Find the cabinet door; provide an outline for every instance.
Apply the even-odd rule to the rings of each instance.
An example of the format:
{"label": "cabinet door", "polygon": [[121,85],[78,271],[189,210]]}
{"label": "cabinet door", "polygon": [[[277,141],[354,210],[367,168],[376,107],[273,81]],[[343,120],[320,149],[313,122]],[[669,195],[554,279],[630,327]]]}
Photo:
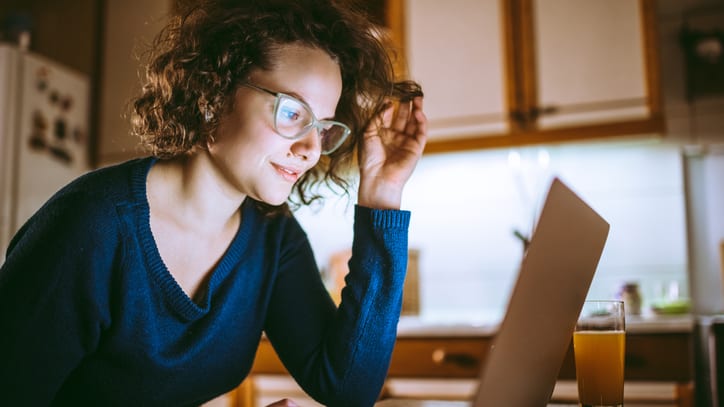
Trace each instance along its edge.
{"label": "cabinet door", "polygon": [[407,0],[404,7],[405,49],[410,77],[421,84],[425,93],[425,110],[429,120],[429,137],[431,142],[453,138],[478,137],[485,134],[499,134],[508,132],[504,69],[504,48],[501,5],[499,0]]}
{"label": "cabinet door", "polygon": [[100,102],[98,132],[97,164],[101,166],[119,162],[145,154],[139,147],[139,139],[130,133],[130,120],[128,116],[128,101],[140,90],[139,71],[140,62],[136,57],[161,29],[172,7],[172,0],[159,0],[150,2],[143,0],[106,0],[105,5],[105,13],[104,22],[105,30]]}
{"label": "cabinet door", "polygon": [[537,129],[544,129],[647,118],[651,114],[647,81],[645,29],[642,2],[634,0],[583,1],[579,0],[533,0],[533,37],[535,41],[536,57],[537,106],[543,113],[538,118]]}

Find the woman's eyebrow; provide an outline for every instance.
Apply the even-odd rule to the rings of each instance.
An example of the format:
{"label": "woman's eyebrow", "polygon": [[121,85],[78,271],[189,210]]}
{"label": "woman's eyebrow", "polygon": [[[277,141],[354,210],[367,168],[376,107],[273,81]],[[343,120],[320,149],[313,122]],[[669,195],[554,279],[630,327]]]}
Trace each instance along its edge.
{"label": "woman's eyebrow", "polygon": [[321,117],[317,117],[317,113],[313,110],[311,106],[304,98],[304,97],[297,93],[293,91],[281,91],[278,93],[282,93],[284,94],[292,97],[304,103],[314,115],[315,118],[320,121],[327,120],[332,120],[336,117],[335,116],[322,118]]}

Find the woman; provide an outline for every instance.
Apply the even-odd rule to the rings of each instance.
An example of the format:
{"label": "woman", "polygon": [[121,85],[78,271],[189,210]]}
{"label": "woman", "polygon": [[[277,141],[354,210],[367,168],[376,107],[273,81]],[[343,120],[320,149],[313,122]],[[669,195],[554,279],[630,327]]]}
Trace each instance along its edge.
{"label": "woman", "polygon": [[[284,364],[305,391],[321,403],[336,406],[371,406],[382,388],[396,334],[406,264],[409,212],[399,210],[402,190],[421,155],[427,138],[420,91],[393,108],[393,78],[390,60],[366,20],[332,0],[239,0],[204,3],[171,22],[153,44],[142,93],[133,101],[134,128],[151,150],[151,156],[91,172],[61,190],[21,228],[10,245],[0,280],[0,405],[107,405],[180,406],[200,404],[236,387],[249,372],[262,332],[268,337]],[[340,305],[337,309],[324,288],[307,237],[286,204],[294,189],[295,202],[305,205],[315,199],[311,186],[332,182],[348,189],[347,168],[355,161],[359,172],[352,259]]]}

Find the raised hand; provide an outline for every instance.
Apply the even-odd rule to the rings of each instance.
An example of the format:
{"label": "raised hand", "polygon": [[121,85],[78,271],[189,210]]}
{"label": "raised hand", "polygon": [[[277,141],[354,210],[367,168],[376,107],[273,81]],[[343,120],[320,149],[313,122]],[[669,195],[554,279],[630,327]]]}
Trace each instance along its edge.
{"label": "raised hand", "polygon": [[423,110],[423,98],[419,96],[407,102],[400,102],[396,110],[392,104],[380,114],[378,118],[371,123],[365,132],[359,158],[360,168],[360,181],[358,199],[358,205],[380,209],[399,209],[404,185],[408,180],[421,156],[427,140],[427,120]]}

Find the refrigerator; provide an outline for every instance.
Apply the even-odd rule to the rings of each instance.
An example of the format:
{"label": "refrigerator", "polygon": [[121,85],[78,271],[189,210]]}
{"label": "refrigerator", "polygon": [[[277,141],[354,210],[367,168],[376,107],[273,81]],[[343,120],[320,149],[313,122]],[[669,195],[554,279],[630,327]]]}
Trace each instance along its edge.
{"label": "refrigerator", "polygon": [[[690,282],[693,312],[697,317],[696,341],[694,348],[697,355],[696,378],[697,406],[724,406],[724,211],[724,177],[724,136],[721,143],[685,149],[684,164],[687,200],[688,246],[690,262]],[[724,128],[711,126],[717,130],[724,135]],[[694,120],[701,120],[700,116]]]}
{"label": "refrigerator", "polygon": [[89,170],[88,159],[90,81],[87,76],[40,55],[19,49],[16,45],[0,43],[0,265],[4,262],[7,247],[11,238],[29,217],[43,205],[58,189]]}

